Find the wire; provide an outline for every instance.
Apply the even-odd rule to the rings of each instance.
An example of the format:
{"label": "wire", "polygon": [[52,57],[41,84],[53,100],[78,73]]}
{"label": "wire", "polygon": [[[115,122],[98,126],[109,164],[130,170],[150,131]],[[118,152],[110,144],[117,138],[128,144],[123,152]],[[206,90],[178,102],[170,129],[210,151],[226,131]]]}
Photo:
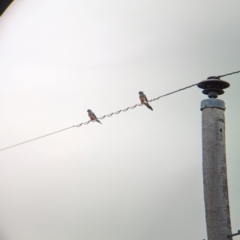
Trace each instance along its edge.
{"label": "wire", "polygon": [[[5,148],[0,149],[0,151],[4,151],[27,143],[33,141],[58,133],[76,127],[81,127],[82,125],[86,125],[90,123],[93,120],[89,120],[89,121],[84,122],[67,128],[44,135],[39,137],[28,140]],[[114,112],[111,113],[98,118],[99,119],[101,120],[107,117],[111,117],[115,114],[119,114],[119,113],[128,111],[129,109],[133,109],[137,107],[138,106],[142,106],[143,104],[141,103],[139,104],[135,104],[134,106],[128,107],[124,109],[122,109],[118,111]],[[152,102],[160,99],[161,98],[165,97],[170,95],[187,89],[197,85],[198,84],[194,84],[177,90],[160,96],[156,98],[150,100],[147,102]]]}
{"label": "wire", "polygon": [[230,75],[231,75],[235,74],[240,73],[240,71],[236,71],[236,72],[229,73],[222,75],[217,76],[218,78],[223,77]]}
{"label": "wire", "polygon": [[33,141],[34,141],[41,138],[47,137],[47,136],[55,134],[69,129],[75,127],[73,126],[60,130],[56,131],[42,136],[32,139],[16,144],[2,149],[0,149],[0,151],[3,151],[11,148],[16,147],[23,144]]}
{"label": "wire", "polygon": [[[38,139],[46,137],[60,132],[65,131],[72,128],[77,127],[81,127],[82,125],[86,125],[90,123],[93,120],[88,120],[90,121],[85,122],[63,129],[45,135],[32,139],[16,144],[5,148],[0,149],[0,151],[2,151],[19,146],[20,145],[25,144],[32,141],[38,140]],[[118,111],[114,112],[111,113],[98,118],[99,119],[101,120],[107,117],[111,117],[115,114],[119,114],[119,113],[128,111],[130,109],[134,109],[138,106],[142,106],[143,105],[141,102],[140,104],[136,104],[133,106],[122,109]],[[197,85],[199,83],[197,83],[177,90],[160,96],[156,98],[150,100],[147,102],[152,102],[160,99],[161,98],[168,96],[187,89]],[[222,75],[217,76],[217,78],[224,77],[226,76],[235,74],[240,73],[240,71],[236,71],[236,72],[229,73]]]}
{"label": "wire", "polygon": [[[82,125],[86,125],[90,123],[93,120],[89,120],[89,121],[84,122],[58,131],[51,133],[26,141],[10,146],[2,149],[0,149],[0,151],[3,151],[11,148],[16,147],[20,145],[46,137],[66,130],[76,127],[81,127]],[[115,115],[120,113],[128,111],[130,109],[134,109],[138,106],[142,106],[143,105],[141,102],[140,104],[136,104],[133,106],[122,109],[118,111],[114,112],[111,113],[98,118],[100,120],[101,120],[107,117],[112,117],[115,113]],[[187,89],[197,85],[198,83],[191,85],[177,90],[160,96],[156,98],[150,100],[147,102],[152,102],[160,99],[161,98],[168,96]],[[218,78],[239,73],[240,73],[240,71],[235,71],[237,72],[234,72],[222,75],[217,76],[217,78]]]}

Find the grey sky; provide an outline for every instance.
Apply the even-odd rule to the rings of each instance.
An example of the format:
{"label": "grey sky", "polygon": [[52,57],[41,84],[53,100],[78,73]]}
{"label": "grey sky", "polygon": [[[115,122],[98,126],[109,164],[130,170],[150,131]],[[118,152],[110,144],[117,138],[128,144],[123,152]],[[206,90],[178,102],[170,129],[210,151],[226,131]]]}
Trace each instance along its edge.
{"label": "grey sky", "polygon": [[[126,1],[94,0],[46,1],[15,0],[0,19],[0,101],[1,105],[0,148],[49,133],[88,120],[87,109],[91,109],[98,117],[138,103],[138,91],[144,91],[149,99],[198,82],[210,76],[240,70],[240,4],[239,0],[183,1],[130,0]],[[114,240],[147,240],[168,239],[201,240],[206,237],[202,181],[201,120],[200,101],[206,97],[195,87],[151,103],[153,112],[143,106],[103,120],[102,125],[94,123],[64,132],[21,146],[0,153],[0,237],[4,240]],[[233,233],[240,229],[239,183],[240,155],[240,115],[239,104],[240,74],[223,78],[232,85],[221,98],[226,101],[227,158],[231,216]]]}

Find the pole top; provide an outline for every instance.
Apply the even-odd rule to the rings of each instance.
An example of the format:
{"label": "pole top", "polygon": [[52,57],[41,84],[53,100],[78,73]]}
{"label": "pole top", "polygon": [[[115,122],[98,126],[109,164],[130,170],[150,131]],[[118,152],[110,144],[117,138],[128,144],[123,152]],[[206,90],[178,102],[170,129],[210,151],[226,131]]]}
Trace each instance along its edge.
{"label": "pole top", "polygon": [[205,90],[202,91],[202,93],[208,95],[209,98],[217,98],[219,94],[220,95],[224,94],[224,93],[223,89],[227,88],[231,85],[229,83],[223,80],[221,80],[219,76],[211,76],[207,78],[207,80],[202,81],[197,84],[198,87]]}
{"label": "pole top", "polygon": [[214,98],[209,98],[211,99],[205,99],[201,101],[201,111],[206,108],[216,108],[221,109],[225,111],[226,107],[225,106],[225,102],[223,100]]}

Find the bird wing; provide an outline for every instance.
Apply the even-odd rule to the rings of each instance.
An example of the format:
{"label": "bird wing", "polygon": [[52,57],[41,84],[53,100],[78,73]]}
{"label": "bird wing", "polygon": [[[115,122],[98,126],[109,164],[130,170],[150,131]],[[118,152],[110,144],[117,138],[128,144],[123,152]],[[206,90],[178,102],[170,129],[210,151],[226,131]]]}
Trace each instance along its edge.
{"label": "bird wing", "polygon": [[91,120],[97,119],[96,118],[96,117],[94,113],[93,112],[89,112],[89,116]]}
{"label": "bird wing", "polygon": [[97,119],[96,115],[93,113],[92,116],[95,118],[93,119]]}

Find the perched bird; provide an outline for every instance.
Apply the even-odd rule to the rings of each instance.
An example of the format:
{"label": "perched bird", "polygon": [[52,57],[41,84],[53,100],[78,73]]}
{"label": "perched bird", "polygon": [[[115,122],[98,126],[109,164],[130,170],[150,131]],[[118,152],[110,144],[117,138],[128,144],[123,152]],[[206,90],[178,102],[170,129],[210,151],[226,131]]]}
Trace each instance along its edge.
{"label": "perched bird", "polygon": [[147,107],[153,111],[153,108],[149,105],[148,100],[145,94],[141,91],[139,93],[139,97],[142,104],[143,104]]}
{"label": "perched bird", "polygon": [[88,115],[92,121],[96,121],[101,124],[102,124],[97,118],[95,114],[89,109],[88,111],[87,109]]}

